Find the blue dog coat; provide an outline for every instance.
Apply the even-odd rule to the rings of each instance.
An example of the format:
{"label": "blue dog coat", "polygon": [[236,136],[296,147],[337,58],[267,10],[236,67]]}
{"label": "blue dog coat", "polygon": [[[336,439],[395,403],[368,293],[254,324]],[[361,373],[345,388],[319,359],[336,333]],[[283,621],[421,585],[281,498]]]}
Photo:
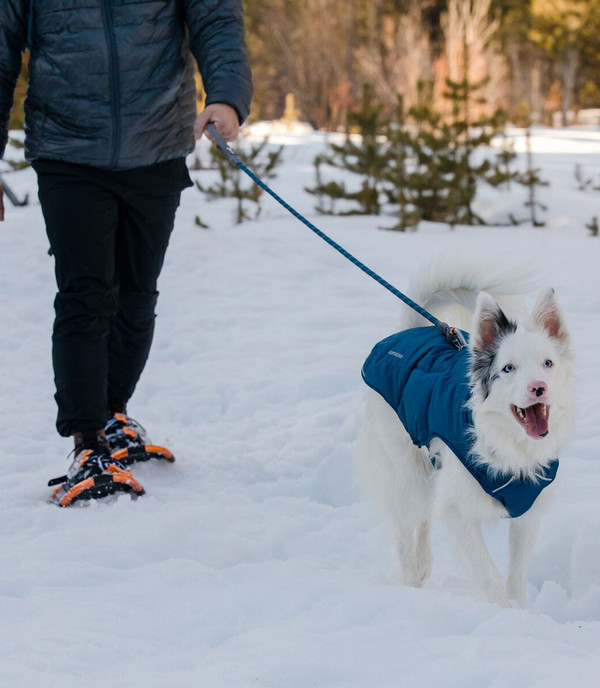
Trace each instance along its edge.
{"label": "blue dog coat", "polygon": [[512,474],[492,474],[487,466],[480,464],[472,453],[473,441],[470,436],[473,425],[471,413],[467,406],[470,396],[468,376],[469,364],[469,353],[467,349],[458,350],[442,336],[436,327],[420,327],[397,333],[376,344],[363,366],[362,376],[366,384],[380,394],[393,407],[416,447],[428,446],[432,439],[439,438],[450,448],[486,493],[499,501],[513,518],[519,517],[529,509],[543,489],[553,481],[557,472],[559,461],[554,458],[546,468],[540,468],[536,474],[537,480],[526,479]]}

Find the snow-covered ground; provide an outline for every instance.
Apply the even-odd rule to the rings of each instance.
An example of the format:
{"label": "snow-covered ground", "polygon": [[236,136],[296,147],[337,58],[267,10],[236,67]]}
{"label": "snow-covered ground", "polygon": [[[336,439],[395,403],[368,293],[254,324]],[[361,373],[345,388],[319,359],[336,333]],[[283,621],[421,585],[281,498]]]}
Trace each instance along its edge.
{"label": "snow-covered ground", "polygon": [[[313,198],[302,190],[314,183],[313,157],[323,146],[324,135],[295,129],[272,138],[284,144],[284,161],[272,186],[332,236],[402,290],[412,274],[431,258],[462,253],[530,264],[543,281],[554,285],[568,317],[577,358],[578,427],[572,445],[561,458],[556,500],[543,524],[530,569],[529,610],[507,610],[481,601],[448,550],[442,529],[435,530],[436,561],[431,579],[421,591],[402,587],[396,582],[393,546],[387,528],[372,515],[355,482],[353,455],[364,393],[359,370],[372,345],[393,330],[402,305],[268,199],[260,221],[233,227],[230,201],[207,203],[195,188],[185,192],[163,274],[155,346],[129,411],[149,428],[153,441],[172,447],[178,459],[174,465],[155,463],[134,469],[148,494],[134,502],[127,495],[62,510],[48,503],[47,480],[64,472],[71,443],[55,435],[50,345],[54,283],[39,204],[7,209],[7,221],[0,226],[0,441],[0,681],[11,688],[115,686],[229,688],[409,688],[420,686],[483,688],[598,686],[600,667],[600,470],[597,443],[599,421],[600,243],[583,225],[600,212],[600,191],[579,192],[572,174],[576,163],[600,186],[600,131],[539,129],[533,138],[537,165],[551,185],[541,191],[547,226],[449,228],[426,224],[411,235],[380,231],[384,218],[315,216]],[[522,189],[505,192],[482,189],[477,208],[487,219],[526,214]],[[506,571],[506,521],[486,531],[492,554]],[[16,192],[35,196],[35,174],[28,169],[5,176]],[[204,231],[193,224],[198,213],[212,228]],[[519,151],[523,132],[512,131]],[[195,172],[205,182],[214,172]]]}

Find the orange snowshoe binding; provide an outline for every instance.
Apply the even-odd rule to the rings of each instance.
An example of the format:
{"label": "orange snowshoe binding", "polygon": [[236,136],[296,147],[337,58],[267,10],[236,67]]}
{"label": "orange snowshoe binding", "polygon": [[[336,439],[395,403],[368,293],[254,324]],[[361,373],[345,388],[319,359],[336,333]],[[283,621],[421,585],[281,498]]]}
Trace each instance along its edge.
{"label": "orange snowshoe binding", "polygon": [[135,497],[145,494],[142,486],[126,468],[124,464],[112,457],[108,448],[99,442],[92,446],[79,448],[72,465],[66,475],[50,480],[48,484],[50,487],[57,486],[51,495],[51,501],[62,507],[67,507],[77,501],[84,500],[98,499],[119,492],[127,492]]}
{"label": "orange snowshoe binding", "polygon": [[141,424],[131,418],[125,413],[114,413],[105,426],[105,433],[113,459],[127,466],[140,461],[146,461],[152,459],[163,459],[171,463],[175,461],[175,457],[167,448],[152,444],[149,440],[146,431]]}

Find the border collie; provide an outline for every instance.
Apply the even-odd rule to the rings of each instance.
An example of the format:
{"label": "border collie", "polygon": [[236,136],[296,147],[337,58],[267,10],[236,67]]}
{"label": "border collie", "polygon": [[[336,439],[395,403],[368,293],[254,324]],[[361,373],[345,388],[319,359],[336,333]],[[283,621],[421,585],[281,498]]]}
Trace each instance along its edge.
{"label": "border collie", "polygon": [[[447,261],[426,272],[412,286],[411,297],[443,321],[467,329],[468,347],[458,351],[435,327],[407,309],[400,331],[376,345],[363,368],[363,378],[370,388],[358,444],[359,469],[363,479],[391,522],[400,562],[400,573],[403,584],[419,587],[429,578],[433,562],[429,531],[433,514],[443,520],[453,545],[487,600],[508,606],[513,599],[523,608],[526,604],[527,570],[541,515],[551,495],[558,466],[558,455],[570,436],[573,424],[572,359],[568,332],[553,290],[542,291],[530,315],[515,317],[513,311],[522,311],[522,295],[531,290],[532,280],[522,271],[467,266]],[[481,529],[482,521],[510,517],[509,573],[505,584],[485,545]]]}

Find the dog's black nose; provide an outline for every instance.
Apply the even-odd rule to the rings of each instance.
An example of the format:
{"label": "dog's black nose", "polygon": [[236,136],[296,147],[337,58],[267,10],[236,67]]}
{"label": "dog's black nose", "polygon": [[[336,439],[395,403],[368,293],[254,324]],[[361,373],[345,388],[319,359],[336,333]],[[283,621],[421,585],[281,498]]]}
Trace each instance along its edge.
{"label": "dog's black nose", "polygon": [[538,387],[535,391],[536,396],[539,397],[543,395],[545,390],[544,389],[543,387]]}

